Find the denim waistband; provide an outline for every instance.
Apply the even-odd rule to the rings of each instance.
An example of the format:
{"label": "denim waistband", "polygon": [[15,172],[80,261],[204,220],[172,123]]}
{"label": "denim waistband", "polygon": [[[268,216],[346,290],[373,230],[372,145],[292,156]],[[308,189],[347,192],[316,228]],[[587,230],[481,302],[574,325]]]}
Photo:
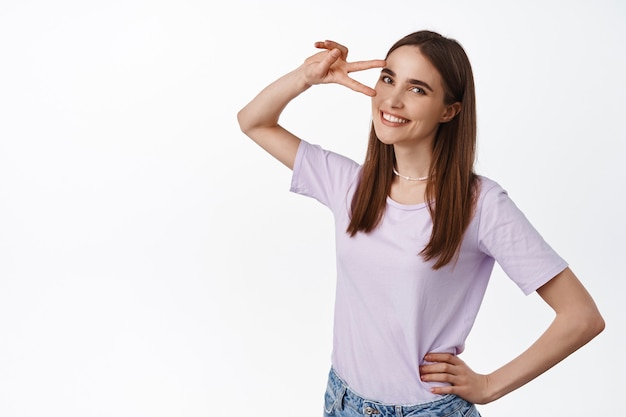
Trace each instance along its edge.
{"label": "denim waistband", "polygon": [[447,416],[463,408],[467,410],[474,408],[474,405],[455,395],[445,395],[438,399],[430,402],[412,405],[398,405],[388,404],[377,401],[365,399],[351,390],[343,380],[339,377],[334,369],[331,369],[329,376],[328,388],[332,391],[334,399],[333,408],[340,410],[345,407],[349,407],[361,413],[366,416],[381,417],[428,417]]}

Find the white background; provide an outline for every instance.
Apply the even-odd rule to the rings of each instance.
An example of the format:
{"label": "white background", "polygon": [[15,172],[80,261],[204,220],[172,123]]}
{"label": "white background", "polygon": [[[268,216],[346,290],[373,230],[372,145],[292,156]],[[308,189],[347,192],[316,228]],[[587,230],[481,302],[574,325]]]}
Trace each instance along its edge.
{"label": "white background", "polygon": [[[479,157],[476,170],[499,181],[554,248],[566,259],[597,301],[607,323],[606,331],[577,353],[535,381],[496,402],[479,408],[484,417],[615,415],[623,395],[624,355],[624,233],[626,66],[626,7],[623,1],[360,1],[168,1],[128,0],[84,1],[3,0],[0,9],[0,416],[320,416],[330,357],[334,282],[333,228],[330,212],[316,202],[287,192],[291,173],[240,133],[235,113],[265,85],[297,66],[314,51],[313,41],[330,38],[350,46],[352,60],[382,58],[395,40],[417,29],[431,29],[460,40],[470,57],[476,77],[479,124]],[[463,358],[478,372],[489,372],[522,352],[549,323],[553,315],[535,294],[525,297],[497,268]],[[319,86],[300,96],[284,114],[283,124],[306,139],[362,161],[369,125],[369,98],[337,86]],[[376,72],[356,76],[373,85]]]}

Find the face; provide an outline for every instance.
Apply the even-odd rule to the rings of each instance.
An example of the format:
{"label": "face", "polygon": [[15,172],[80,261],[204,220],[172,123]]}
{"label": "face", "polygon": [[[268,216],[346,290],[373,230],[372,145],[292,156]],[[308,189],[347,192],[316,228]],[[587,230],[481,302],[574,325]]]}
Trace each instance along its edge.
{"label": "face", "polygon": [[455,115],[458,104],[450,106],[444,104],[444,93],[442,80],[440,75],[433,65],[423,56],[418,47],[408,45],[400,47],[392,52],[386,60],[387,66],[382,69],[380,77],[375,86],[376,94],[372,99],[372,113],[374,129],[379,139],[385,144],[402,145],[408,146],[433,142],[440,123],[448,121]]}

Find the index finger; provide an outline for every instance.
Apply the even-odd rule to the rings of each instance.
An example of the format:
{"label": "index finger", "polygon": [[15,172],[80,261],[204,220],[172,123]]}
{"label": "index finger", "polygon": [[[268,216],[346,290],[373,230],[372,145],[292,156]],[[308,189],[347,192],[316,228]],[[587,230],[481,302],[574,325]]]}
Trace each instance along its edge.
{"label": "index finger", "polygon": [[[386,63],[384,60],[369,60],[367,61],[360,61],[349,63],[347,63],[346,68],[347,73],[365,70],[375,68],[385,67]],[[355,91],[362,93],[368,96],[373,97],[376,95],[376,91],[372,88],[365,85],[351,78],[346,76],[342,83],[344,85],[350,88]]]}
{"label": "index finger", "polygon": [[432,352],[425,355],[424,360],[430,362],[443,362],[452,364],[456,364],[460,362],[460,361],[457,356],[454,355],[449,353],[432,353]]}
{"label": "index finger", "polygon": [[387,61],[383,60],[367,60],[365,61],[360,61],[352,62],[347,64],[347,71],[350,72],[360,71],[370,69],[377,68],[381,68],[385,66]]}

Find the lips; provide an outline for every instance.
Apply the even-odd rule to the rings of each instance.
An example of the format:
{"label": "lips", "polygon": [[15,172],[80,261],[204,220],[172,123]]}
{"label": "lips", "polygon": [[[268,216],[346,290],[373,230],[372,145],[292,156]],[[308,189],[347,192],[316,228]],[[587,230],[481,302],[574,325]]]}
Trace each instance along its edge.
{"label": "lips", "polygon": [[385,120],[391,123],[398,124],[402,124],[407,123],[410,121],[384,112],[381,112],[381,117]]}

